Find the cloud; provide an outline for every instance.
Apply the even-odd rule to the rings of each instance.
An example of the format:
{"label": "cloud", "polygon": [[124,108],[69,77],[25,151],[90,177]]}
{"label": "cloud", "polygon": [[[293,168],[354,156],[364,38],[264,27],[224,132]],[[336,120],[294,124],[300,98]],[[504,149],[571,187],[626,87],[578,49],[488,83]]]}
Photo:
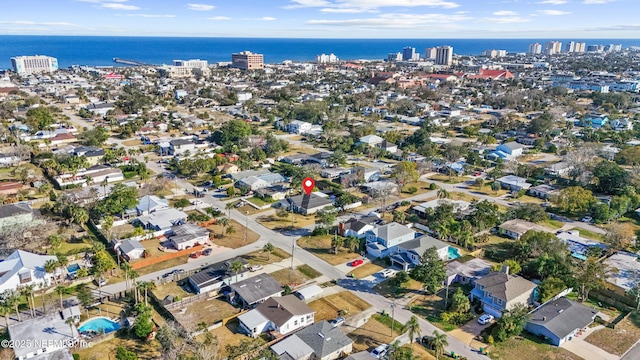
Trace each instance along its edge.
{"label": "cloud", "polygon": [[167,14],[119,14],[118,16],[136,17],[151,18],[175,18],[176,16],[177,15]]}
{"label": "cloud", "polygon": [[553,10],[537,10],[536,12],[541,15],[556,16],[563,15],[567,15],[572,13],[567,11]]}
{"label": "cloud", "polygon": [[616,0],[584,0],[583,3],[584,4],[604,4],[609,3],[614,1]]}
{"label": "cloud", "polygon": [[264,21],[274,21],[277,19],[273,17],[269,17],[265,16],[266,17],[262,17],[255,20]]}
{"label": "cloud", "polygon": [[15,21],[0,21],[0,24],[15,25],[23,25],[44,26],[48,26],[52,27],[59,26],[72,27],[76,27],[80,25],[66,22],[39,22],[23,20],[17,20]]}
{"label": "cloud", "polygon": [[483,17],[482,22],[493,23],[503,24],[512,23],[520,23],[529,22],[530,20],[531,19],[521,17],[519,16],[502,16],[500,17],[490,17],[484,18]]}
{"label": "cloud", "polygon": [[470,20],[470,17],[462,15],[438,14],[416,14],[390,13],[381,15],[376,18],[348,19],[342,20],[310,20],[306,23],[310,25],[335,26],[370,28],[414,28],[417,26],[429,24],[450,24],[463,21]]}
{"label": "cloud", "polygon": [[211,17],[207,18],[207,20],[220,21],[224,21],[231,20],[231,18],[230,17],[222,16],[213,16],[215,17]]}
{"label": "cloud", "polygon": [[215,6],[207,4],[189,3],[188,2],[187,7],[189,10],[200,11],[209,11],[214,9],[216,7]]}
{"label": "cloud", "polygon": [[321,7],[323,12],[330,12],[326,10],[330,8],[339,9],[350,9],[351,11],[347,10],[334,12],[350,13],[363,12],[377,12],[379,8],[388,7],[440,7],[449,9],[458,7],[461,5],[452,1],[440,0],[329,0],[291,0],[291,4],[283,7],[286,9],[290,9],[314,7]]}
{"label": "cloud", "polygon": [[633,25],[617,25],[604,27],[590,28],[585,29],[583,30],[590,31],[640,31],[640,24],[635,24]]}
{"label": "cloud", "polygon": [[501,11],[497,11],[493,13],[493,15],[498,16],[515,16],[519,15],[515,12],[513,11],[503,10]]}
{"label": "cloud", "polygon": [[114,10],[124,10],[128,11],[133,10],[138,10],[141,8],[140,7],[132,5],[127,5],[120,3],[101,3],[101,7]]}
{"label": "cloud", "polygon": [[367,13],[378,12],[377,10],[373,9],[368,9],[348,8],[323,8],[318,11],[325,13]]}
{"label": "cloud", "polygon": [[539,4],[543,4],[558,5],[566,4],[569,1],[563,0],[547,0],[539,2]]}
{"label": "cloud", "polygon": [[129,1],[127,0],[78,0],[76,1],[91,3],[103,3],[107,2],[116,3],[121,3]]}

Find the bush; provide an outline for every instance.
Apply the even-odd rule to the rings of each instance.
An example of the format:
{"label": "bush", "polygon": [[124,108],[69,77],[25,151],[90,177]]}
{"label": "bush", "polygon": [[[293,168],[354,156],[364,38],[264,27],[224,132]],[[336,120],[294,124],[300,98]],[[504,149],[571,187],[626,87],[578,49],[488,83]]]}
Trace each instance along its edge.
{"label": "bush", "polygon": [[437,185],[435,183],[431,183],[429,186],[430,191],[431,190],[435,190],[437,189]]}
{"label": "bush", "polygon": [[414,186],[410,186],[407,190],[406,192],[410,194],[415,194],[418,190],[418,188]]}
{"label": "bush", "polygon": [[312,236],[323,235],[327,235],[328,233],[328,232],[327,228],[323,227],[315,227],[312,232],[311,234]]}
{"label": "bush", "polygon": [[411,205],[411,202],[406,200],[405,200],[401,202],[400,205],[401,206],[407,206]]}
{"label": "bush", "polygon": [[73,354],[72,355],[73,359],[76,360],[80,360],[80,355],[76,353],[75,353]]}

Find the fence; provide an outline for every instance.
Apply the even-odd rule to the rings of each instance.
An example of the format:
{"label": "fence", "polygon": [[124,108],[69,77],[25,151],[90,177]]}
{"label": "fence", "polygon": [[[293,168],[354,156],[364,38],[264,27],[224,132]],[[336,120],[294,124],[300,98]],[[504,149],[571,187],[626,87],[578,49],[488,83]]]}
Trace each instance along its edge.
{"label": "fence", "polygon": [[188,249],[177,251],[178,252],[167,253],[161,256],[143,259],[141,259],[135,262],[131,263],[131,267],[134,269],[138,269],[155,264],[179,257],[183,256],[188,255],[196,251],[202,250],[202,245],[197,245]]}
{"label": "fence", "polygon": [[636,306],[635,299],[631,298],[627,296],[623,296],[613,291],[604,288],[602,289],[596,289],[592,290],[589,294],[590,296],[595,298],[598,300],[611,305],[621,310],[633,310]]}
{"label": "fence", "polygon": [[187,297],[175,302],[169,304],[163,305],[167,310],[172,311],[179,309],[200,301],[208,299],[210,297],[210,293],[204,293],[196,295]]}

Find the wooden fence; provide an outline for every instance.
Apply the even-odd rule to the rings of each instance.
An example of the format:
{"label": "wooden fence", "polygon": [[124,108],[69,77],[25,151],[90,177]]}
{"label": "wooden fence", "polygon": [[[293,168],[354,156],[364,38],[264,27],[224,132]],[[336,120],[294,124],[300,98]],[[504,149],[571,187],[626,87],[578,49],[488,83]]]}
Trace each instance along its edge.
{"label": "wooden fence", "polygon": [[187,297],[169,304],[163,305],[167,310],[172,311],[185,307],[199,301],[205,300],[211,297],[215,297],[208,293],[199,294]]}

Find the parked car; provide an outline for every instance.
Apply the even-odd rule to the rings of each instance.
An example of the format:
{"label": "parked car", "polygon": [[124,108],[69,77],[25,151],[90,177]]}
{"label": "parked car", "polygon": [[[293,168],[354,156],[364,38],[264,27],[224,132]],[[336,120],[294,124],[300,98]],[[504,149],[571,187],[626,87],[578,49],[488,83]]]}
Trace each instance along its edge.
{"label": "parked car", "polygon": [[202,255],[202,251],[199,251],[195,252],[191,254],[190,253],[190,258],[198,258]]}
{"label": "parked car", "polygon": [[101,277],[101,278],[93,280],[94,284],[98,285],[99,286],[104,286],[107,282],[105,278]]}
{"label": "parked car", "polygon": [[177,274],[184,273],[184,269],[175,269],[162,275],[163,278],[166,278]]}
{"label": "parked car", "polygon": [[345,318],[341,316],[329,321],[330,324],[334,327],[335,327],[339,326],[345,323]]}
{"label": "parked car", "polygon": [[205,249],[202,253],[202,255],[207,256],[211,254],[212,253],[212,249],[210,248]]}
{"label": "parked car", "polygon": [[379,359],[384,358],[384,355],[387,353],[389,346],[388,344],[383,344],[373,349],[370,353],[374,358]]}
{"label": "parked car", "polygon": [[263,269],[263,266],[259,264],[257,264],[250,266],[249,269],[252,273],[253,272]]}
{"label": "parked car", "polygon": [[482,325],[488,324],[494,320],[494,316],[489,314],[484,314],[478,318],[478,323]]}
{"label": "parked car", "polygon": [[355,259],[357,260],[353,260],[350,264],[350,266],[355,267],[363,264],[364,261],[361,259]]}
{"label": "parked car", "polygon": [[420,339],[420,343],[427,348],[432,350],[435,348],[433,344],[433,337],[431,336],[425,335]]}
{"label": "parked car", "polygon": [[395,271],[391,269],[385,269],[379,272],[383,278],[388,278],[396,273],[395,272]]}
{"label": "parked car", "polygon": [[593,221],[593,218],[590,216],[586,216],[581,219],[582,222],[589,223]]}

